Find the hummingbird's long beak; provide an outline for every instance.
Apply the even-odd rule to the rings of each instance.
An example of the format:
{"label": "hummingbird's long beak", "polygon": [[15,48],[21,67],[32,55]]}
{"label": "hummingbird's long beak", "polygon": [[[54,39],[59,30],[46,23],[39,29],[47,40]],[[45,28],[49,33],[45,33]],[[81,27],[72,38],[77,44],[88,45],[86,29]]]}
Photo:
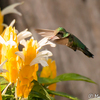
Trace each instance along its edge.
{"label": "hummingbird's long beak", "polygon": [[56,36],[52,36],[54,37],[51,37],[52,42],[53,41],[57,39],[61,39],[60,38]]}

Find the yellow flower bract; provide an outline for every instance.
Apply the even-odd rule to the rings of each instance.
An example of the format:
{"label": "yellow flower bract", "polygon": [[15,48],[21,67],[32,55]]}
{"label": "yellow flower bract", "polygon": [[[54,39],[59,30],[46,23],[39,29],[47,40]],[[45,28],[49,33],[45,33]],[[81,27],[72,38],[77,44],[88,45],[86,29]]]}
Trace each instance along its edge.
{"label": "yellow flower bract", "polygon": [[25,48],[23,48],[23,53],[25,57],[25,62],[26,66],[28,63],[29,65],[31,61],[35,58],[37,53],[36,54],[36,50],[38,46],[37,41],[35,41],[34,45],[33,43],[33,39],[30,39],[30,41],[28,40]]}
{"label": "yellow flower bract", "polygon": [[13,28],[10,26],[6,28],[2,35],[3,38],[6,42],[10,40],[10,36],[12,33],[13,37],[13,41],[17,42],[15,43],[17,44],[11,47],[12,46],[8,45],[2,44],[2,48],[1,51],[2,55],[1,62],[6,61],[4,60],[8,59],[8,62],[5,63],[3,67],[5,69],[9,71],[10,72],[2,73],[2,74],[9,82],[16,83],[16,80],[18,76],[18,71],[19,67],[18,60],[19,60],[17,54],[16,56],[15,52],[18,51],[17,35],[15,32],[15,28]]}
{"label": "yellow flower bract", "polygon": [[[52,61],[51,59],[47,59],[49,60],[47,61],[49,66],[43,67],[43,69],[42,69],[40,77],[51,78],[52,79],[56,77],[56,66],[55,61]],[[55,91],[56,89],[56,84],[53,84],[49,86],[48,89],[53,90]]]}
{"label": "yellow flower bract", "polygon": [[6,42],[10,40],[11,37],[10,37],[12,33],[13,37],[13,42],[14,40],[17,44],[18,43],[17,39],[17,35],[15,31],[15,27],[10,26],[6,28],[2,34],[3,35],[1,35]]}
{"label": "yellow flower bract", "polygon": [[36,41],[35,42],[33,45],[33,39],[30,39],[30,41],[27,41],[27,43],[25,47],[24,49],[23,47],[23,52],[25,59],[22,63],[21,65],[22,65],[19,71],[18,79],[19,77],[18,81],[17,86],[17,95],[22,97],[27,98],[29,94],[30,90],[31,91],[33,84],[34,83],[31,83],[33,79],[36,80],[37,80],[37,74],[38,68],[38,64],[37,64],[30,66],[30,62],[36,57],[37,51],[36,53],[37,45],[38,45]]}

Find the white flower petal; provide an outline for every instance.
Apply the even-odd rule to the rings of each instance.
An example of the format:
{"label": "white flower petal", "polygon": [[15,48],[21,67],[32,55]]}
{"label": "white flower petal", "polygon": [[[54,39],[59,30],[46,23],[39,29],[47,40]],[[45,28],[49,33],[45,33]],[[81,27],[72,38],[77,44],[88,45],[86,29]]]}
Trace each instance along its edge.
{"label": "white flower petal", "polygon": [[30,38],[34,40],[34,37],[33,36]]}
{"label": "white flower petal", "polygon": [[15,3],[11,5],[6,7],[6,8],[3,9],[1,13],[3,14],[1,15],[7,15],[5,14],[13,13],[17,14],[21,16],[22,14],[15,9],[15,7],[18,7],[16,6],[23,4],[21,3]]}
{"label": "white flower petal", "polygon": [[4,72],[4,73],[9,71],[5,69],[3,69],[3,65],[7,62],[7,58],[3,63],[0,64],[0,73]]}
{"label": "white flower petal", "polygon": [[56,47],[56,44],[49,41],[47,42],[47,46],[48,44],[52,47]]}
{"label": "white flower petal", "polygon": [[21,59],[22,57],[23,62],[25,58],[22,51],[18,51],[14,53],[19,56]]}
{"label": "white flower petal", "polygon": [[37,57],[41,57],[39,56],[46,57],[54,55],[50,52],[51,51],[46,50],[42,51],[37,54]]}
{"label": "white flower petal", "polygon": [[4,73],[9,72],[8,70],[4,69],[0,69],[0,73]]}
{"label": "white flower petal", "polygon": [[33,34],[30,32],[26,30],[28,29],[25,30],[21,32],[17,35],[18,41],[19,42],[25,38],[29,37]]}
{"label": "white flower petal", "polygon": [[[3,23],[2,26],[4,26],[6,29],[7,27],[12,26],[12,28],[15,23],[15,18],[10,24],[9,26],[7,24]],[[15,30],[17,34],[18,31],[19,30]]]}
{"label": "white flower petal", "polygon": [[15,29],[15,33],[18,34],[19,33],[17,29]]}
{"label": "white flower petal", "polygon": [[35,43],[35,39],[34,41],[33,39],[32,45],[33,47]]}
{"label": "white flower petal", "polygon": [[2,27],[3,25],[6,29],[8,26],[8,25],[4,23],[2,23]]}
{"label": "white flower petal", "polygon": [[48,57],[53,55],[52,54],[50,51],[46,50],[39,52],[36,56],[36,58],[35,58],[31,61],[30,66],[35,65],[33,64],[39,63],[44,66],[47,66],[48,65],[46,61],[46,57],[47,59]]}
{"label": "white flower petal", "polygon": [[33,59],[31,63],[30,62],[30,66],[34,65],[35,64],[40,63],[43,67],[48,66],[47,62],[45,58],[38,57],[38,58]]}
{"label": "white flower petal", "polygon": [[5,44],[6,43],[4,39],[0,36],[0,42],[1,44]]}
{"label": "white flower petal", "polygon": [[45,37],[39,41],[38,43],[41,47],[41,45],[46,43],[48,40],[49,39]]}
{"label": "white flower petal", "polygon": [[37,51],[42,48],[42,47],[46,45],[50,45],[51,47],[55,47],[56,45],[56,44],[49,41],[48,42],[48,38],[46,37],[42,39],[38,42],[39,46],[37,49]]}
{"label": "white flower petal", "polygon": [[20,41],[20,44],[24,46],[26,46],[26,40],[24,39]]}
{"label": "white flower petal", "polygon": [[2,63],[0,64],[0,68],[4,67],[3,66],[7,61],[7,59]]}
{"label": "white flower petal", "polygon": [[15,43],[17,42],[13,41],[13,35],[11,33],[10,38],[10,40],[6,42],[5,41],[0,35],[0,42],[1,44],[5,44],[6,46],[10,45],[11,47],[17,44]]}
{"label": "white flower petal", "polygon": [[48,66],[48,65],[47,61],[43,60],[38,61],[40,62],[40,63],[43,67]]}
{"label": "white flower petal", "polygon": [[39,59],[36,59],[36,58],[32,60],[30,64],[31,67],[33,65],[39,63]]}
{"label": "white flower petal", "polygon": [[10,24],[9,26],[12,26],[12,28],[15,23],[15,18]]}
{"label": "white flower petal", "polygon": [[10,45],[11,47],[17,44],[15,43],[17,42],[13,41],[13,34],[11,32],[10,39],[10,40],[5,43],[6,46]]}
{"label": "white flower petal", "polygon": [[87,100],[100,100],[100,97],[96,97],[98,98],[91,98]]}
{"label": "white flower petal", "polygon": [[12,83],[10,82],[3,91],[2,94],[2,95],[6,95],[5,94],[8,88]]}
{"label": "white flower petal", "polygon": [[39,46],[36,50],[37,53],[41,48],[41,46]]}

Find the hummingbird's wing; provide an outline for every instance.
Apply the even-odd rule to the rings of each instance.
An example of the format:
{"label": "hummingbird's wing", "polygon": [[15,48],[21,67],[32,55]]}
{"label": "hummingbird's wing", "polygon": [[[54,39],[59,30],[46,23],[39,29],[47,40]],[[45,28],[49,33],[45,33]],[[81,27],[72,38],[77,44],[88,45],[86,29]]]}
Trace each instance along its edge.
{"label": "hummingbird's wing", "polygon": [[44,29],[35,29],[35,31],[39,34],[44,37],[46,37],[50,39],[53,37],[54,37],[54,30]]}

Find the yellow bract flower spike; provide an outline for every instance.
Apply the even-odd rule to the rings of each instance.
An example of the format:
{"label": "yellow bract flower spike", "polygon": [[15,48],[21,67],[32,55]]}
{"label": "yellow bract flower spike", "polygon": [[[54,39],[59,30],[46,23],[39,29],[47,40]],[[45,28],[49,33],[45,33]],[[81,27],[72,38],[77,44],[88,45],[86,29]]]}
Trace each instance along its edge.
{"label": "yellow bract flower spike", "polygon": [[21,85],[19,80],[18,79],[17,88],[17,95],[20,97],[27,98],[29,93],[31,90],[33,86],[33,83],[31,83],[27,88],[27,85]]}
{"label": "yellow bract flower spike", "polygon": [[17,34],[15,32],[15,28],[14,28],[11,26],[7,27],[6,29],[1,36],[2,36],[5,41],[6,42],[10,40],[12,34],[13,36],[13,41],[15,41],[17,45],[18,43],[17,39],[18,41],[17,36]]}
{"label": "yellow bract flower spike", "polygon": [[[41,72],[40,77],[43,77],[53,79],[56,77],[56,66],[55,61],[53,61],[50,59],[48,59],[47,64],[48,62],[48,66],[44,67],[43,68]],[[53,84],[49,86],[48,89],[53,90],[55,91],[56,89],[56,84]]]}
{"label": "yellow bract flower spike", "polygon": [[29,42],[28,40],[25,48],[23,48],[23,52],[25,59],[25,63],[26,65],[31,63],[31,61],[35,58],[37,54],[36,50],[38,47],[37,41],[34,42],[34,45],[33,43],[33,39],[29,39],[31,40]]}
{"label": "yellow bract flower spike", "polygon": [[18,56],[14,53],[19,50],[18,49],[17,34],[15,32],[15,28],[12,28],[10,25],[9,28],[8,26],[4,32],[3,32],[2,36],[4,40],[3,42],[4,42],[2,45],[2,50],[1,51],[2,55],[1,62],[6,61],[4,60],[8,59],[8,63],[7,61],[6,64],[2,67],[7,70],[9,71],[5,73],[2,73],[2,74],[8,81],[14,83],[12,82],[16,83],[16,80],[18,76],[19,65],[18,62],[19,61]]}
{"label": "yellow bract flower spike", "polygon": [[22,65],[19,71],[18,77],[17,90],[17,94],[20,98],[20,96],[24,98],[27,98],[30,91],[31,91],[33,84],[34,83],[31,83],[33,79],[37,80],[37,74],[38,68],[38,64],[37,64],[30,66],[30,62],[35,58],[37,54],[36,50],[38,45],[36,40],[33,45],[33,41],[35,40],[31,39],[30,40],[26,42],[26,45],[24,49],[23,47],[23,51],[24,59],[22,59],[22,64],[20,65]]}

